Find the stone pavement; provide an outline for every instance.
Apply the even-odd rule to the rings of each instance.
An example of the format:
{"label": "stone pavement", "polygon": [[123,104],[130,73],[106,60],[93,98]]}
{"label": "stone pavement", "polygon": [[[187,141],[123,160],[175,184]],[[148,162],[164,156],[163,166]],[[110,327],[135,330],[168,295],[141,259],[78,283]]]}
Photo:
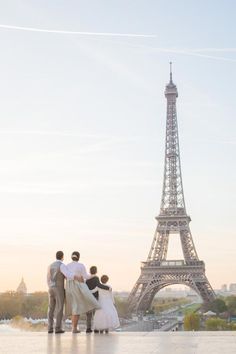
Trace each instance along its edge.
{"label": "stone pavement", "polygon": [[0,333],[0,353],[3,354],[97,354],[236,354],[236,332],[141,332],[111,333],[108,335],[86,335],[85,333],[77,334],[66,333],[61,335],[49,335],[43,332],[16,332],[9,333]]}

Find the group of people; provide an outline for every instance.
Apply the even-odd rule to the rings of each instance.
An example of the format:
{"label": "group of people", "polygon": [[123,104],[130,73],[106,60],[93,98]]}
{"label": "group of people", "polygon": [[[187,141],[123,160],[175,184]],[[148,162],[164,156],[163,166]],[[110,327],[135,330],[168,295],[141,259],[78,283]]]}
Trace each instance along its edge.
{"label": "group of people", "polygon": [[[65,307],[65,313],[66,317],[71,316],[72,322],[72,333],[79,333],[78,324],[80,314],[86,314],[87,320],[87,326],[86,333],[107,333],[112,329],[116,328],[120,326],[118,315],[115,307],[111,288],[107,283],[109,279],[107,275],[103,275],[100,281],[97,275],[97,267],[93,265],[90,269],[90,274],[87,273],[86,268],[83,264],[79,262],[80,254],[78,251],[74,251],[71,256],[72,262],[66,265],[63,262],[65,254],[61,251],[56,251],[56,260],[48,267],[47,280],[49,290],[48,323],[48,333],[54,333],[54,316],[55,318],[55,333],[59,334],[65,332],[62,327],[62,321]],[[65,285],[66,278],[66,287]]]}

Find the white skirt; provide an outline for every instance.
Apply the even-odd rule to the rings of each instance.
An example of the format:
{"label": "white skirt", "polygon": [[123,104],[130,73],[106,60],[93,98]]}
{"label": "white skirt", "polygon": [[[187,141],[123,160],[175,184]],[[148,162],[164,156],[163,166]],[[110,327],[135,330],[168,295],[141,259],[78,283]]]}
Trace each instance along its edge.
{"label": "white skirt", "polygon": [[100,307],[97,301],[85,283],[79,282],[75,280],[67,280],[66,285],[66,314],[67,316],[74,315],[80,315],[95,309],[99,309]]}
{"label": "white skirt", "polygon": [[115,307],[113,303],[113,299],[112,294],[111,292],[107,290],[103,290],[99,289],[99,299],[98,301],[101,308],[97,310],[96,311],[94,317],[94,329],[97,330],[114,329],[120,326],[120,324],[117,312]]}

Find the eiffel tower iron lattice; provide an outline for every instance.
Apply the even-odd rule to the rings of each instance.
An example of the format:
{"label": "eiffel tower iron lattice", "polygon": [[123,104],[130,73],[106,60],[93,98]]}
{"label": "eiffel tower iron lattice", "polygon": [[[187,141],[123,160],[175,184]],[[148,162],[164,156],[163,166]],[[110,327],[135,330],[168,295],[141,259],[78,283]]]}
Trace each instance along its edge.
{"label": "eiffel tower iron lattice", "polygon": [[[165,96],[167,100],[166,134],[165,149],[164,177],[161,204],[159,216],[156,217],[157,225],[150,251],[146,262],[142,262],[141,269],[141,274],[129,296],[129,306],[130,310],[135,312],[148,310],[156,293],[164,287],[175,284],[181,284],[186,285],[198,293],[204,302],[209,302],[215,299],[215,294],[205,274],[205,265],[203,261],[199,260],[192,237],[189,225],[191,220],[186,211],[183,189],[181,170],[176,105],[176,99],[178,96],[177,88],[172,79],[172,67],[170,62],[170,80],[165,89]],[[167,256],[169,237],[173,233],[179,234],[183,253],[183,260],[167,260]]]}

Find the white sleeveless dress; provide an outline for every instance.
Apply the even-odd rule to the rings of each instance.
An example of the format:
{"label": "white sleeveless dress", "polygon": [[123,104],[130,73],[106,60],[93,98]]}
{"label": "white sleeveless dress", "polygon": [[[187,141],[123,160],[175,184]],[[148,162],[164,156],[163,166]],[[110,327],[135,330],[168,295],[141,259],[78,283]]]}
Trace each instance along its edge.
{"label": "white sleeveless dress", "polygon": [[107,290],[104,290],[99,288],[98,290],[99,294],[99,298],[98,301],[101,308],[97,310],[96,311],[94,317],[94,329],[97,330],[114,329],[120,326],[120,324],[118,316],[116,309],[114,305],[114,299],[111,291]]}

